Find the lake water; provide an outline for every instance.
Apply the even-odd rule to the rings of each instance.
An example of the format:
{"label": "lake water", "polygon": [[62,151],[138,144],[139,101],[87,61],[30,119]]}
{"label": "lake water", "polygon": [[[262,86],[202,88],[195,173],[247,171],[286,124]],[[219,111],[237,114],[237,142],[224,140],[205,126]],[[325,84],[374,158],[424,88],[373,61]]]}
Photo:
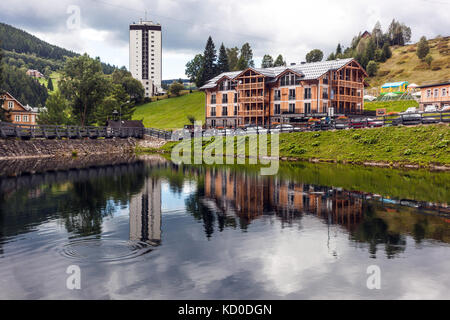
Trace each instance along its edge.
{"label": "lake water", "polygon": [[[57,170],[42,172],[35,168],[20,173],[13,170],[15,164],[0,163],[4,175],[0,177],[0,299],[335,299],[350,298],[389,299],[450,298],[450,173],[354,167],[331,164],[282,163],[278,176],[260,177],[258,168],[249,166],[226,167],[176,166],[162,158],[148,157],[144,159],[128,159],[123,163],[70,170]],[[69,266],[79,266],[81,290],[67,289],[68,270]],[[380,272],[380,289],[369,289],[367,283],[371,266]]]}

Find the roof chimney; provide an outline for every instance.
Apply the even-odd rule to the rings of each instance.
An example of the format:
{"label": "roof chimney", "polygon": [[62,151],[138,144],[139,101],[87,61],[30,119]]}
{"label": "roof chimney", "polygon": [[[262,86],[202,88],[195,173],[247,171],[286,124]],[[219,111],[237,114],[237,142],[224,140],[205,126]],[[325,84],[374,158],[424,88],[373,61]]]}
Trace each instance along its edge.
{"label": "roof chimney", "polygon": [[306,62],[304,61],[302,61],[301,64],[306,64]]}

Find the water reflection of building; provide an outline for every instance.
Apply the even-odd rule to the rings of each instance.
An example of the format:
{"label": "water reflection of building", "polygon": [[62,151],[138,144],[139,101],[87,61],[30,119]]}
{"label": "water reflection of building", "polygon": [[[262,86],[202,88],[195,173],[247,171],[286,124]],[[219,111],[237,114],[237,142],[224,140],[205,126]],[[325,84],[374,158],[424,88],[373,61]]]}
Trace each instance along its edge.
{"label": "water reflection of building", "polygon": [[130,240],[135,241],[142,241],[147,242],[153,245],[159,245],[161,241],[161,180],[151,177],[146,179],[143,189],[136,195],[132,196],[130,203]]}
{"label": "water reflection of building", "polygon": [[244,217],[251,220],[263,214],[274,214],[281,218],[283,222],[292,222],[300,217],[302,213],[313,214],[323,218],[330,222],[342,225],[351,230],[358,224],[362,217],[363,207],[362,199],[344,191],[328,187],[320,187],[281,179],[277,177],[262,177],[256,174],[252,175],[247,173],[243,174],[229,170],[212,170],[205,171],[205,195],[210,207],[213,202],[216,210],[226,213],[234,213],[240,217]]}

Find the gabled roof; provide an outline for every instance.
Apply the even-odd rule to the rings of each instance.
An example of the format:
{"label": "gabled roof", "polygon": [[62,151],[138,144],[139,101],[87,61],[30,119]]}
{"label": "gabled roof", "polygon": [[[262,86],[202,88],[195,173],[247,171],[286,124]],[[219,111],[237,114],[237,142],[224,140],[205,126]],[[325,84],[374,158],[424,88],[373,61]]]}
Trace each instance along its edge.
{"label": "gabled roof", "polygon": [[326,73],[333,70],[337,70],[343,67],[352,61],[357,61],[352,58],[345,59],[341,59],[321,62],[305,63],[296,65],[268,68],[249,68],[243,71],[227,72],[219,75],[209,81],[199,89],[209,89],[215,87],[220,79],[225,76],[234,79],[244,72],[250,69],[265,76],[270,79],[273,80],[286,71],[289,70],[302,76],[301,80],[313,80],[319,78]]}
{"label": "gabled roof", "polygon": [[13,100],[25,111],[31,111],[29,110],[25,107],[15,98],[14,97],[13,95],[8,92],[4,92],[4,96],[5,95],[9,96],[9,100]]}

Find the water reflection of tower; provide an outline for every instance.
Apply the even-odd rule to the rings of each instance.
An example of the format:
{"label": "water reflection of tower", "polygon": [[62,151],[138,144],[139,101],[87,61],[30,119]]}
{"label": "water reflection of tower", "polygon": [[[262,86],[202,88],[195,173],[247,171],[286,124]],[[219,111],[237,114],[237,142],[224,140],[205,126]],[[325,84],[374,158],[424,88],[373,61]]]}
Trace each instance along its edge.
{"label": "water reflection of tower", "polygon": [[159,245],[161,241],[161,180],[154,178],[147,178],[143,188],[140,193],[132,197],[130,201],[130,240],[135,241],[142,241],[147,242],[153,245]]}

